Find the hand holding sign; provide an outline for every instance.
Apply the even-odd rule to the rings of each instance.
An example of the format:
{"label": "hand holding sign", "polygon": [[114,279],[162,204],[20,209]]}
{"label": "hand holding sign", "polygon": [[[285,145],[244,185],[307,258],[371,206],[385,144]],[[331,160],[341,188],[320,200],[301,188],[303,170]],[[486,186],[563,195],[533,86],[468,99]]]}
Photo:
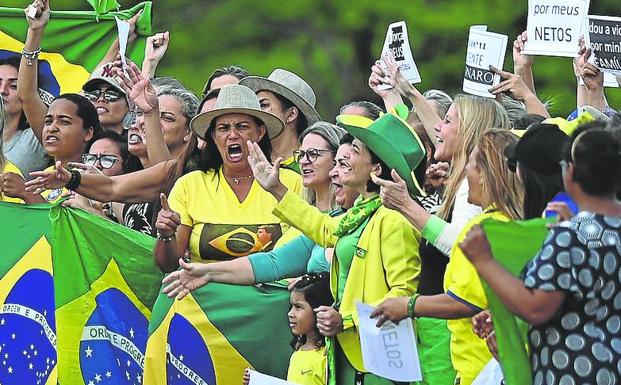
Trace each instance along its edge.
{"label": "hand holding sign", "polygon": [[390,54],[383,58],[383,62],[386,68],[384,79],[384,82],[388,83],[391,87],[399,92],[403,96],[409,98],[414,87],[409,80],[405,78],[393,56]]}
{"label": "hand holding sign", "polygon": [[595,90],[603,88],[604,77],[603,73],[596,66],[589,62],[592,54],[592,50],[586,46],[585,39],[581,37],[579,40],[579,46],[578,57],[576,61],[576,69],[585,86],[589,90]]}
{"label": "hand holding sign", "polygon": [[[392,54],[399,68],[410,83],[419,83],[421,80],[419,73],[413,58],[408,38],[406,23],[403,20],[389,25],[384,45],[382,51],[382,58]],[[386,84],[380,84],[377,88],[380,90],[390,89],[390,86]]]}
{"label": "hand holding sign", "polygon": [[525,44],[527,40],[527,32],[525,31],[518,35],[517,36],[515,41],[514,39],[512,55],[513,53],[514,70],[517,72],[518,69],[529,68],[533,66],[534,56],[525,53]]}

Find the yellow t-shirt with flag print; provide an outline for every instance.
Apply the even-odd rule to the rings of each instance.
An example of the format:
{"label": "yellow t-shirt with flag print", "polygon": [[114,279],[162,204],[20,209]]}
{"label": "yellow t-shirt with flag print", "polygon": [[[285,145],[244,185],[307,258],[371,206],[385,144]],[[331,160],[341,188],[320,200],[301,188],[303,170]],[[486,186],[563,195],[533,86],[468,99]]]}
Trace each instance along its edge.
{"label": "yellow t-shirt with flag print", "polygon": [[[254,252],[271,250],[289,227],[271,213],[278,201],[254,180],[246,198],[240,202],[220,170],[218,171],[195,171],[182,176],[175,184],[168,199],[171,209],[180,214],[181,223],[192,228],[189,243],[189,248],[192,260],[198,262],[210,262],[228,260],[249,255]],[[280,179],[287,188],[300,195],[303,188],[301,178],[296,172],[280,169]]]}
{"label": "yellow t-shirt with flag print", "polygon": [[[9,161],[5,159],[5,163],[2,172],[2,174],[11,173],[13,173],[23,177],[23,176],[19,168]],[[14,198],[6,196],[1,192],[0,193],[0,201],[12,203],[16,203],[23,204],[24,202],[22,199],[18,198]]]}
{"label": "yellow t-shirt with flag print", "polygon": [[[449,263],[447,265],[444,277],[444,289],[447,294],[457,301],[465,304],[474,310],[483,310],[487,308],[487,300],[478,274],[475,268],[467,259],[458,245],[464,240],[471,228],[489,218],[504,222],[510,220],[505,214],[492,208],[488,208],[478,215],[474,217],[465,225],[451,251]],[[450,346],[451,360],[462,385],[469,385],[475,378],[492,357],[484,340],[475,335],[472,329],[471,317],[448,320],[447,325],[451,333]]]}

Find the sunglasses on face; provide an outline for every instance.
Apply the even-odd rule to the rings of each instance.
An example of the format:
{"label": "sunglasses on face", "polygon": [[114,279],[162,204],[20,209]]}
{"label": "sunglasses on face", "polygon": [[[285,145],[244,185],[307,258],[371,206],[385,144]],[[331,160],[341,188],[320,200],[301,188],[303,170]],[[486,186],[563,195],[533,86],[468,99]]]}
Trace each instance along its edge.
{"label": "sunglasses on face", "polygon": [[306,157],[311,164],[316,161],[318,157],[323,156],[320,154],[325,152],[332,153],[332,151],[330,150],[318,149],[312,148],[307,149],[309,150],[297,150],[293,151],[293,158],[295,162],[299,163],[302,158]]}
{"label": "sunglasses on face", "polygon": [[107,89],[103,90],[97,90],[89,91],[85,93],[85,97],[90,101],[94,103],[103,95],[104,100],[107,102],[113,102],[117,101],[121,98],[121,94],[117,91],[112,89]]}
{"label": "sunglasses on face", "polygon": [[119,159],[114,155],[106,155],[86,154],[82,154],[82,163],[91,165],[95,165],[98,160],[100,164],[103,169],[110,169],[115,163]]}

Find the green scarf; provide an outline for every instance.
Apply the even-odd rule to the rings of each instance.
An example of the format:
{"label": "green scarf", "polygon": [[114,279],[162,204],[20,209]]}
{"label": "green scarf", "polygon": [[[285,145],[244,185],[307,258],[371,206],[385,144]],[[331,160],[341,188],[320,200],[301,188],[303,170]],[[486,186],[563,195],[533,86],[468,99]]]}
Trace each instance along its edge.
{"label": "green scarf", "polygon": [[357,228],[383,204],[379,195],[376,195],[370,198],[364,199],[360,197],[356,200],[353,207],[347,211],[339,223],[337,228],[334,232],[334,235],[340,237],[348,234]]}

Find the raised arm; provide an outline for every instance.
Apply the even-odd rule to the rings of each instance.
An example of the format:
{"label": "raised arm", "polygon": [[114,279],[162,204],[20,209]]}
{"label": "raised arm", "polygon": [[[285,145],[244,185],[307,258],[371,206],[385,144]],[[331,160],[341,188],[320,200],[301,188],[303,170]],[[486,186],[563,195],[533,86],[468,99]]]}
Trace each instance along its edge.
{"label": "raised arm", "polygon": [[167,50],[169,42],[169,32],[167,31],[163,33],[157,33],[156,35],[148,37],[146,41],[145,52],[142,68],[142,72],[150,78],[154,78],[156,69],[159,63]]}
{"label": "raised arm", "polygon": [[[176,165],[176,160],[162,162],[146,169],[131,173],[112,177],[82,172],[80,184],[74,191],[88,198],[103,202],[113,202],[138,203],[152,201],[158,198],[161,188],[169,174]],[[64,187],[69,181],[72,174],[57,162],[55,171],[40,171],[31,173],[32,179],[26,183],[26,191],[40,191]],[[67,166],[85,170],[87,165],[70,162]]]}
{"label": "raised arm", "polygon": [[526,105],[526,113],[539,115],[545,117],[551,117],[545,106],[537,97],[526,84],[521,76],[517,74],[513,74],[509,72],[500,70],[494,67],[490,66],[490,70],[501,77],[502,81],[497,85],[490,88],[490,92],[495,95],[498,95],[502,93],[508,93],[514,99],[522,102]]}
{"label": "raised arm", "polygon": [[22,104],[25,115],[37,139],[42,143],[42,134],[47,107],[39,95],[38,90],[38,55],[41,49],[41,42],[44,34],[44,30],[50,18],[50,11],[49,0],[40,0],[33,3],[30,7],[36,7],[37,11],[34,19],[27,16],[28,28],[27,34],[19,69],[17,95]]}
{"label": "raised arm", "polygon": [[519,75],[525,84],[536,97],[536,93],[532,66],[534,60],[534,56],[525,54],[523,53],[524,45],[527,40],[527,32],[525,31],[516,37],[516,39],[513,44],[513,50],[514,74]]}
{"label": "raised arm", "polygon": [[423,124],[428,136],[436,147],[439,143],[437,137],[437,133],[433,127],[443,118],[438,116],[434,110],[427,102],[422,93],[407,80],[400,71],[393,57],[389,57],[385,59],[387,68],[387,72],[385,73],[384,82],[387,82],[402,95],[408,98],[415,108],[416,113]]}
{"label": "raised arm", "polygon": [[150,164],[155,164],[164,161],[172,159],[171,155],[165,141],[160,122],[160,114],[158,98],[155,90],[150,80],[133,62],[129,61],[126,69],[127,75],[121,70],[120,66],[115,66],[114,70],[129,98],[141,111],[144,115],[145,134],[147,139],[147,152]]}

